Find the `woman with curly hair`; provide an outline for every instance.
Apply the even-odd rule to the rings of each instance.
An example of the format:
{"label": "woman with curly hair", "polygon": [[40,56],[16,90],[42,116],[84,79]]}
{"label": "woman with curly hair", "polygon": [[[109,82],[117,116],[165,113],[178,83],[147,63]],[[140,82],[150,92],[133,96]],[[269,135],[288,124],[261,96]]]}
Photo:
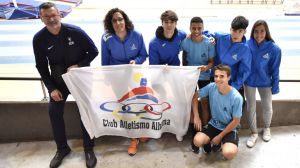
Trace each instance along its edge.
{"label": "woman with curly hair", "polygon": [[125,12],[117,8],[112,8],[106,15],[104,21],[104,26],[105,32],[102,37],[101,44],[102,56],[101,54],[102,61],[102,65],[107,65],[130,64],[141,64],[145,61],[148,56],[142,34],[134,30],[134,25]]}
{"label": "woman with curly hair", "polygon": [[[102,65],[108,65],[129,64],[141,64],[145,61],[148,56],[145,46],[142,34],[134,30],[134,25],[125,12],[117,8],[112,8],[106,15],[104,21],[104,26],[105,32],[102,37],[101,44],[102,56],[101,54],[102,60]],[[130,146],[128,148],[128,153],[131,157],[137,153],[137,146],[140,141],[146,141],[147,138],[132,138]]]}

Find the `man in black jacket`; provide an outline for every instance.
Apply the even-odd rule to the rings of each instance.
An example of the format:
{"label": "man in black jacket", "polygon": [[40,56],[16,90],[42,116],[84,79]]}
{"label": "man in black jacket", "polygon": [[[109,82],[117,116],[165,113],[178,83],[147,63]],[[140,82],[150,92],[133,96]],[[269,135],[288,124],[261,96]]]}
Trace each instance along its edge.
{"label": "man in black jacket", "polygon": [[[65,101],[70,93],[61,76],[63,74],[72,68],[77,67],[89,66],[91,61],[98,55],[98,51],[92,40],[90,38],[81,28],[73,25],[61,23],[61,17],[56,5],[50,2],[45,2],[39,6],[40,18],[45,25],[46,26],[34,35],[33,42],[33,46],[35,57],[36,67],[41,76],[41,77],[47,88],[50,95],[49,112],[54,138],[57,145],[57,150],[56,154],[50,163],[50,167],[53,168],[58,167],[62,162],[65,156],[69,154],[71,150],[67,143],[65,132],[65,127],[63,118]],[[87,167],[95,167],[97,160],[93,151],[94,140],[90,138],[81,120],[81,126],[83,133],[83,141]],[[51,72],[49,70],[48,66],[50,66]]]}

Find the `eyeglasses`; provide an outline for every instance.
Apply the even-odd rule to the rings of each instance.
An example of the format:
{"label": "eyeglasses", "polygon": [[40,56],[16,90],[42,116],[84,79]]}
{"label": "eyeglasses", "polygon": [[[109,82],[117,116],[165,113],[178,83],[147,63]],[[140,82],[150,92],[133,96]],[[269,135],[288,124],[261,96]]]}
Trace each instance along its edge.
{"label": "eyeglasses", "polygon": [[115,19],[112,19],[112,23],[123,22],[124,20],[124,18],[119,18]]}
{"label": "eyeglasses", "polygon": [[49,19],[59,17],[61,15],[42,15],[40,16],[46,19]]}

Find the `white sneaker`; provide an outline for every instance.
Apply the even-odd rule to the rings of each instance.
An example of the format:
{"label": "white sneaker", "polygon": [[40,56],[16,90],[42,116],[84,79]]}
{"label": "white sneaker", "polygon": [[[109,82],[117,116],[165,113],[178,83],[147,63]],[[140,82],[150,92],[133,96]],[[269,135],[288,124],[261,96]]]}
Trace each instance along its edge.
{"label": "white sneaker", "polygon": [[267,142],[271,140],[271,137],[270,128],[264,128],[263,131],[263,137],[262,137],[265,142]]}
{"label": "white sneaker", "polygon": [[251,134],[251,135],[248,139],[246,145],[248,145],[246,146],[250,148],[254,147],[258,137],[258,135],[256,132],[255,134]]}

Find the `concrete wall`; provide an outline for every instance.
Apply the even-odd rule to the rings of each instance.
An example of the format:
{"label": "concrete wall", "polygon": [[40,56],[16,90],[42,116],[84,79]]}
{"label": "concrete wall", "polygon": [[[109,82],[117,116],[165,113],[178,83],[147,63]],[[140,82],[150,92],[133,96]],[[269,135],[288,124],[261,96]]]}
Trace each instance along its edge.
{"label": "concrete wall", "polygon": [[[48,102],[42,102],[38,101],[36,102],[0,102],[0,142],[8,142],[25,141],[42,140],[46,140],[53,139],[51,126],[49,117],[48,112]],[[65,108],[65,114],[64,114],[66,129],[67,136],[71,138],[75,138],[80,137],[81,133],[80,124],[78,109],[75,102],[67,102]]]}
{"label": "concrete wall", "polygon": [[[48,107],[48,103],[40,102],[0,102],[0,142],[15,142],[22,141],[45,140],[49,140],[53,139],[51,127],[47,109]],[[273,101],[273,108],[274,112],[273,116],[272,125],[273,126],[300,125],[300,111],[299,107],[300,103],[300,100],[293,100],[285,101],[279,100],[281,101]],[[79,118],[80,118],[77,107],[75,102],[67,102],[64,116],[65,120],[66,130],[68,138],[80,138],[81,136],[80,122]],[[257,104],[258,112],[258,125],[262,127],[262,116],[260,107],[260,103],[258,100]],[[247,120],[246,115],[243,115],[241,123],[242,128],[248,128]]]}
{"label": "concrete wall", "polygon": [[[300,123],[300,100],[275,100],[277,101],[273,101],[273,114],[271,126],[282,126],[295,125],[299,125]],[[262,114],[260,101],[257,101],[257,123],[259,127],[263,127]],[[242,128],[248,128],[247,116],[244,112],[241,122]]]}

